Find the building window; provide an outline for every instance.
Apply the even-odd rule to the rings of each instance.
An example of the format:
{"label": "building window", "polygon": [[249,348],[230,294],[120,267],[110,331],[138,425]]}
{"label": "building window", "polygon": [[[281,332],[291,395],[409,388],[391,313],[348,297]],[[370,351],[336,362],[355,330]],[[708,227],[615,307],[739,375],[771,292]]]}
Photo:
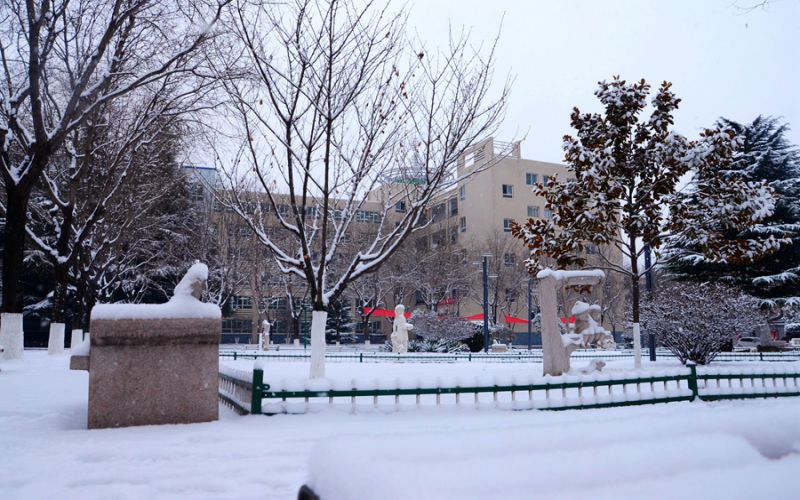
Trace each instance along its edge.
{"label": "building window", "polygon": [[475,152],[472,152],[465,155],[464,160],[464,167],[467,168],[471,167],[475,162]]}
{"label": "building window", "polygon": [[435,223],[441,221],[445,218],[446,211],[445,210],[445,203],[441,203],[433,207],[432,212],[432,222]]}
{"label": "building window", "polygon": [[252,298],[248,296],[235,296],[233,303],[233,307],[235,311],[240,309],[244,310],[248,310],[252,309]]}
{"label": "building window", "polygon": [[538,174],[532,173],[526,173],[526,184],[529,185],[533,185],[537,183],[538,181]]}
{"label": "building window", "polygon": [[552,218],[552,211],[549,209],[545,208],[544,211],[544,218],[549,220],[550,219]]}
{"label": "building window", "polygon": [[268,309],[273,310],[286,310],[288,307],[288,298],[284,296],[279,297],[273,297],[269,299],[268,305]]}
{"label": "building window", "polygon": [[466,218],[465,216],[461,216],[459,220],[459,226],[460,232],[465,232],[466,230]]}
{"label": "building window", "polygon": [[355,218],[356,222],[381,223],[381,215],[379,212],[373,211],[357,210]]}
{"label": "building window", "polygon": [[505,198],[512,198],[513,196],[513,185],[506,184],[502,184],[502,196]]}
{"label": "building window", "polygon": [[546,186],[548,183],[550,179],[550,176],[546,175],[543,175],[543,184]]}
{"label": "building window", "polygon": [[511,232],[511,228],[512,220],[514,219],[507,218],[503,220],[503,231],[506,232]]}
{"label": "building window", "polygon": [[245,333],[250,334],[252,330],[252,320],[226,319],[222,321],[222,333],[231,334],[241,334]]}
{"label": "building window", "polygon": [[401,213],[406,211],[406,202],[404,201],[398,201],[395,206],[395,211]]}
{"label": "building window", "polygon": [[592,244],[589,244],[585,245],[585,253],[588,254],[600,254],[599,249],[596,245]]}
{"label": "building window", "polygon": [[455,198],[451,198],[448,203],[449,203],[449,215],[450,217],[454,216],[458,214],[458,200]]}
{"label": "building window", "polygon": [[463,201],[465,200],[465,185],[464,187],[463,185],[459,187],[459,199]]}
{"label": "building window", "polygon": [[457,242],[459,229],[455,226],[451,226],[449,229],[449,239],[451,244],[453,244]]}
{"label": "building window", "polygon": [[503,257],[503,261],[505,266],[511,267],[515,265],[516,261],[516,255],[513,253],[505,253]]}
{"label": "building window", "polygon": [[528,206],[527,209],[527,216],[530,218],[538,218],[540,215],[540,211],[538,206]]}
{"label": "building window", "polygon": [[444,245],[446,240],[446,232],[443,228],[442,230],[436,232],[432,235],[431,240],[431,249],[437,248]]}

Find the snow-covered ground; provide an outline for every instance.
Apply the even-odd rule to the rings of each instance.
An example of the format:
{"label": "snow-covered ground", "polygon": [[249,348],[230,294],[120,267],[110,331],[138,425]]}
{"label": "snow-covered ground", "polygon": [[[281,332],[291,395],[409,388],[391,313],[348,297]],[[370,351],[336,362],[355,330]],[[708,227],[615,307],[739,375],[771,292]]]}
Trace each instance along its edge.
{"label": "snow-covered ground", "polygon": [[[44,351],[27,351],[22,362],[0,362],[0,499],[74,498],[263,498],[294,499],[301,484],[309,481],[329,500],[340,498],[703,498],[798,498],[800,478],[800,398],[714,403],[679,403],[599,410],[547,412],[445,407],[386,413],[351,414],[335,411],[298,415],[240,417],[222,407],[220,422],[86,431],[87,372],[68,371],[68,356],[48,356]],[[515,370],[541,370],[537,364],[328,364],[328,377],[402,377],[434,375],[432,370],[444,376],[479,375],[489,369],[495,375],[514,375]],[[265,363],[266,377],[294,378],[308,371],[307,363]],[[608,369],[624,369],[630,360],[610,363]],[[247,368],[249,362],[237,362],[237,368]]]}

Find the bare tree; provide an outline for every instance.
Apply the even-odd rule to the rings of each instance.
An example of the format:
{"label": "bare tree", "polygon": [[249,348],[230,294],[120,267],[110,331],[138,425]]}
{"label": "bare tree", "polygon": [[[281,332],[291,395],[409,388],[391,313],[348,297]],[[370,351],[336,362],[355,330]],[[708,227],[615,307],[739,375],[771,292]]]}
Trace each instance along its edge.
{"label": "bare tree", "polygon": [[[504,320],[505,315],[516,316],[527,316],[527,283],[529,276],[524,264],[524,258],[520,254],[520,247],[518,241],[510,235],[496,229],[482,242],[472,242],[471,255],[490,255],[488,273],[490,277],[488,281],[488,300],[490,320],[496,324]],[[482,304],[483,300],[483,289],[479,286],[472,286],[471,298],[477,303]],[[476,282],[479,275],[475,273],[472,282]]]}
{"label": "bare tree", "polygon": [[[430,52],[404,39],[403,15],[390,13],[388,7],[334,0],[292,1],[279,5],[254,5],[243,0],[237,3],[229,27],[244,55],[230,63],[244,78],[224,81],[243,137],[241,153],[227,168],[227,202],[246,221],[263,245],[271,250],[282,271],[305,279],[313,306],[311,377],[324,375],[324,329],[328,305],[340,297],[350,283],[377,270],[421,224],[421,217],[429,200],[453,179],[456,163],[468,146],[493,131],[505,107],[507,85],[495,100],[489,99],[493,47],[485,58],[471,51],[465,37],[454,39],[446,52]],[[267,232],[264,205],[250,202],[241,194],[256,188],[263,193],[282,230],[290,235],[290,244],[279,244]],[[342,256],[341,244],[361,224],[374,224],[373,236],[352,255]],[[402,212],[394,211],[400,201],[405,204]]]}
{"label": "bare tree", "polygon": [[[51,160],[63,151],[72,134],[100,108],[137,89],[160,84],[164,79],[201,71],[192,56],[209,35],[209,29],[219,17],[225,2],[159,2],[152,0],[55,0],[29,1],[7,0],[0,8],[0,56],[2,83],[0,87],[0,170],[5,194],[6,227],[3,260],[3,315],[22,312],[21,278],[30,196],[45,170],[54,166]],[[2,327],[7,356],[21,357],[21,316],[3,318]]]}
{"label": "bare tree", "polygon": [[759,309],[758,300],[737,290],[720,284],[710,283],[683,283],[666,281],[659,289],[658,294],[647,298],[643,303],[642,313],[643,325],[648,332],[655,333],[660,343],[666,347],[684,364],[689,361],[704,365],[710,363],[726,343],[734,343],[737,337],[748,334],[766,322],[766,318]]}

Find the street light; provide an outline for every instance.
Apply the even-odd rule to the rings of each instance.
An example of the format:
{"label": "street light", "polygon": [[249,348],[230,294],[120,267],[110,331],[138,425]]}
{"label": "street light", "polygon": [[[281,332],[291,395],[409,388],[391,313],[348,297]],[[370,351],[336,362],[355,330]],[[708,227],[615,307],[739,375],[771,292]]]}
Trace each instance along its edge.
{"label": "street light", "polygon": [[489,277],[488,270],[488,259],[494,255],[488,253],[482,255],[483,295],[483,322],[484,344],[484,351],[488,354],[489,346],[488,310],[488,281]]}
{"label": "street light", "polygon": [[530,276],[528,279],[527,297],[528,315],[527,329],[528,331],[528,349],[530,353],[532,346],[532,323],[533,319],[532,312],[532,279]]}

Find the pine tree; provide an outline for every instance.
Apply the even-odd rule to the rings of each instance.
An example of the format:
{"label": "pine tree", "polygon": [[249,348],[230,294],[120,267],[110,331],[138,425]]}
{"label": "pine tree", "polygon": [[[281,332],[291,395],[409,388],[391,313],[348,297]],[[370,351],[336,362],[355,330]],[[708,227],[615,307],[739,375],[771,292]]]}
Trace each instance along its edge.
{"label": "pine tree", "polygon": [[678,279],[699,281],[720,280],[725,281],[761,299],[762,308],[775,309],[785,306],[800,307],[800,190],[800,148],[788,142],[785,135],[789,127],[776,118],[759,116],[751,124],[742,124],[722,118],[718,124],[731,128],[743,141],[742,148],[735,154],[733,162],[725,173],[734,174],[748,181],[766,183],[774,190],[778,197],[773,214],[744,232],[730,232],[726,235],[730,240],[768,236],[791,241],[792,244],[783,245],[768,256],[751,263],[722,263],[696,262],[691,257],[694,247],[687,247],[680,241],[669,242],[668,251],[675,257],[667,266],[667,271]]}

